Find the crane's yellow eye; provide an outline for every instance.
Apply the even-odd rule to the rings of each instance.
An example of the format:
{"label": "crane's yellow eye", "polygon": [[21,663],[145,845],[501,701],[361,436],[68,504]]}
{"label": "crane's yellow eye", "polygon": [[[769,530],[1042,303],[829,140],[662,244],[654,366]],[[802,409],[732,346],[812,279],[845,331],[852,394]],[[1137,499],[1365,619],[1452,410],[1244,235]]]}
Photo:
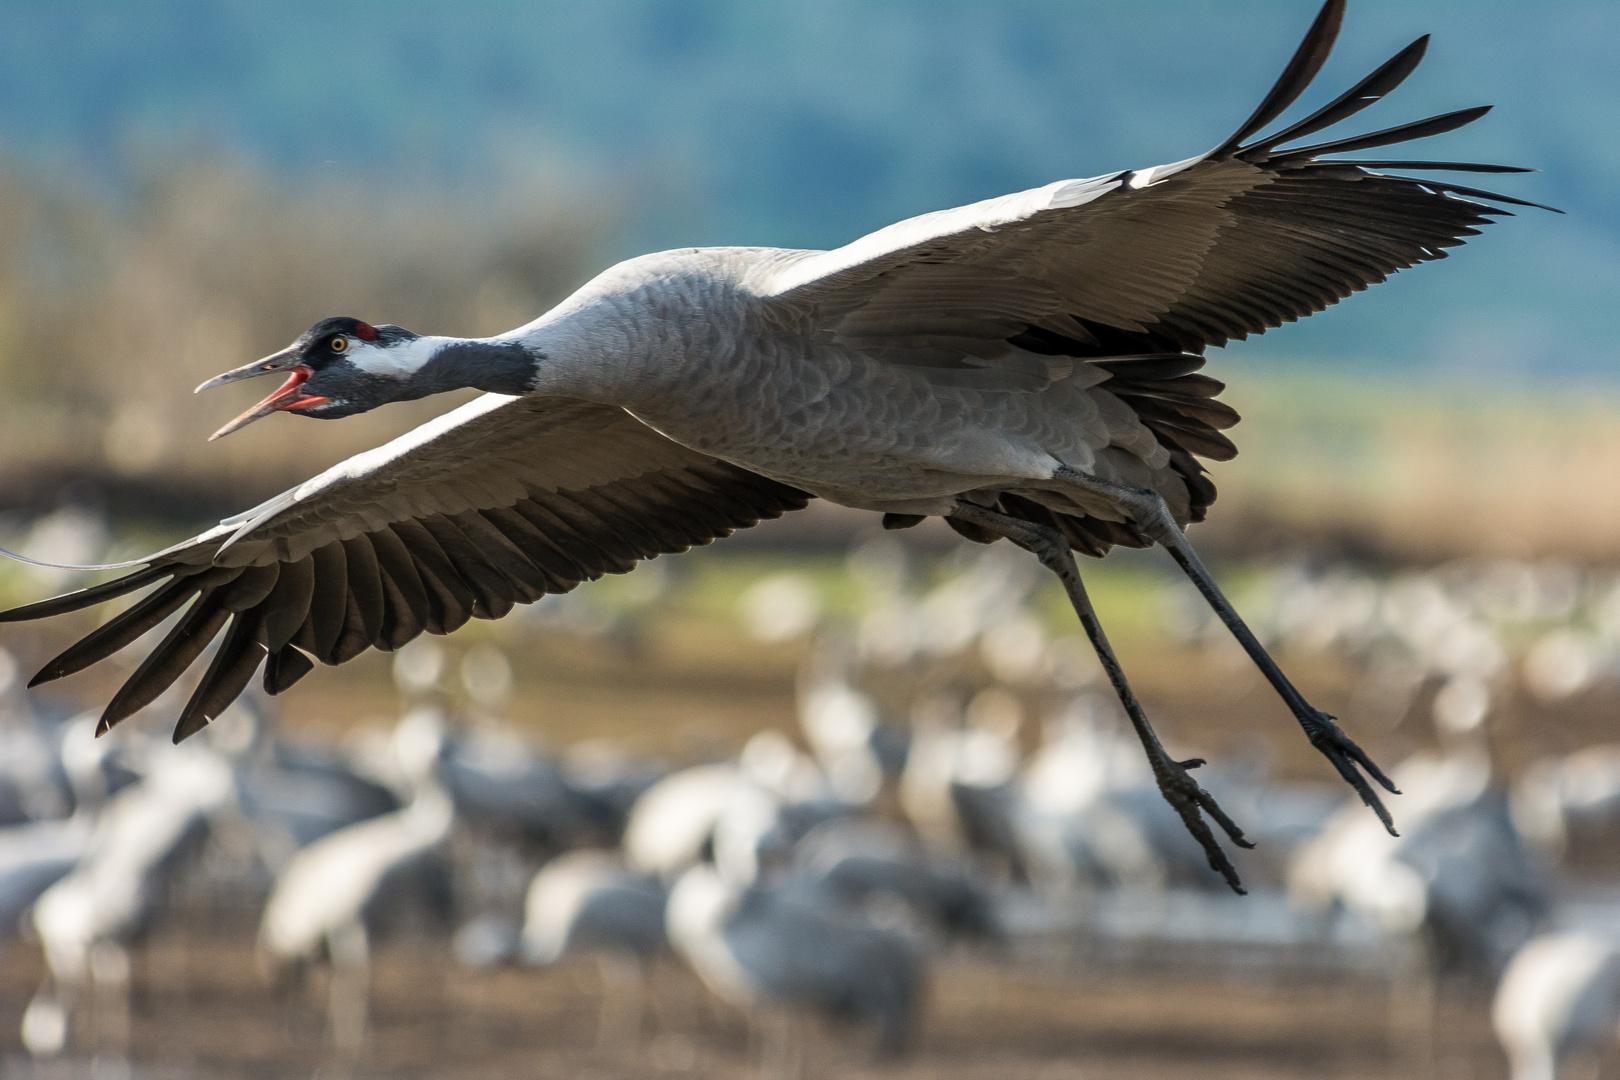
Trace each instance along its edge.
{"label": "crane's yellow eye", "polygon": [[338,336],[331,340],[329,347],[332,352],[339,353],[346,351],[349,346],[349,339],[344,336]]}

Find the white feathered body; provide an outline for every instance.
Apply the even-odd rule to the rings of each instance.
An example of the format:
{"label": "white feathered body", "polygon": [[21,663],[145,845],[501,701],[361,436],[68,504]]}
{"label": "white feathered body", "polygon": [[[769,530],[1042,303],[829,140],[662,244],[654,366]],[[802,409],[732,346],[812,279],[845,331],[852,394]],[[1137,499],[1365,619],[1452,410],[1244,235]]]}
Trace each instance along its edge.
{"label": "white feathered body", "polygon": [[[1023,355],[1057,375],[1041,390],[999,388],[1006,380],[997,366],[963,369],[895,363],[843,343],[824,327],[817,308],[784,302],[775,296],[777,275],[800,261],[823,253],[755,248],[707,248],[663,252],[627,261],[609,269],[539,320],[512,333],[540,355],[537,392],[617,405],[678,443],[854,508],[914,514],[945,514],[958,494],[981,488],[1003,490],[1049,479],[1059,463],[1113,480],[1172,487],[1168,453],[1132,412],[1101,386],[1108,373],[1078,360]],[[1100,505],[1090,512],[1115,517]]]}

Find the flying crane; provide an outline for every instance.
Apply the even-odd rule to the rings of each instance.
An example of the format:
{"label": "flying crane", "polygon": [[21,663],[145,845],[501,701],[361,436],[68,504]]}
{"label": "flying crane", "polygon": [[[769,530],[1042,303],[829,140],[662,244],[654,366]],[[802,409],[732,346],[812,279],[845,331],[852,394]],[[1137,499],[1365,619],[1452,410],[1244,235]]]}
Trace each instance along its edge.
{"label": "flying crane", "polygon": [[1249,843],[1233,822],[1154,735],[1094,614],[1071,553],[1102,556],[1113,546],[1164,546],[1253,658],[1317,747],[1393,832],[1373,782],[1395,788],[1364,752],[1291,684],[1235,612],[1185,539],[1183,526],[1202,520],[1217,494],[1199,459],[1230,460],[1236,412],[1217,398],[1224,384],[1199,372],[1206,350],[1317,312],[1402,268],[1435,259],[1523,200],[1406,172],[1526,172],[1501,164],[1333,157],[1445,133],[1482,117],[1489,107],[1469,108],[1352,137],[1307,140],[1383,98],[1414,70],[1428,42],[1421,37],[1329,104],[1265,136],[1325,63],[1342,19],[1344,0],[1327,0],[1281,77],[1247,121],[1212,150],[1178,162],[1065,181],[899,222],[830,252],[736,247],[662,251],[613,266],[531,324],[484,340],[429,336],[348,317],[324,319],[283,350],[206,382],[199,390],[278,372],[286,383],[214,434],[216,438],[278,411],[328,420],[468,386],[487,394],[182,543],[130,564],[123,578],[0,614],[8,622],[69,612],[152,586],[144,597],[45,665],[34,683],[64,677],[108,657],[181,610],[185,611],[105,708],[103,730],[148,704],[223,636],[174,731],[182,739],[219,714],[263,664],[266,690],[284,692],[312,669],[487,617],[803,507],[814,497],[879,513],[891,529],[939,516],[971,541],[1011,539],[1059,576],[1150,759],[1157,784],[1234,889],[1240,882],[1204,815],[1241,846]]}

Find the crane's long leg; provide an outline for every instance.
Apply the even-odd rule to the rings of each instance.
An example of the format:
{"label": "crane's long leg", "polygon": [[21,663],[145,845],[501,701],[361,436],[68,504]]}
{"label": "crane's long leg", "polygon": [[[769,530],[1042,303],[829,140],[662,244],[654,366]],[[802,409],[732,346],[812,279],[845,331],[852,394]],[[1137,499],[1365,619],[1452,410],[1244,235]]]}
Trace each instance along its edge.
{"label": "crane's long leg", "polygon": [[1203,759],[1173,760],[1163,747],[1134,694],[1100,624],[1081,579],[1068,543],[1056,529],[1018,519],[973,504],[961,503],[949,516],[980,526],[1005,537],[1035,554],[1061,581],[1089,639],[1146,752],[1159,789],[1203,849],[1212,869],[1221,874],[1235,892],[1244,893],[1238,874],[1200,813],[1207,813],[1239,847],[1254,847],[1211,795],[1192,779],[1189,770],[1204,764]]}
{"label": "crane's long leg", "polygon": [[1365,777],[1357,769],[1358,765],[1389,792],[1399,794],[1398,789],[1369,756],[1337,726],[1334,717],[1313,707],[1291,683],[1222,593],[1177,524],[1168,506],[1157,492],[1114,484],[1061,465],[1053,478],[1070,482],[1090,493],[1107,498],[1129,514],[1133,521],[1151,538],[1165,547],[1285,702],[1315,746],[1375,812],[1391,835],[1397,835],[1392,817]]}
{"label": "crane's long leg", "polygon": [[357,919],[338,926],[329,932],[328,943],[331,965],[328,1005],[329,1036],[339,1059],[337,1068],[347,1076],[364,1051],[368,1021],[371,967],[368,934],[364,924]]}

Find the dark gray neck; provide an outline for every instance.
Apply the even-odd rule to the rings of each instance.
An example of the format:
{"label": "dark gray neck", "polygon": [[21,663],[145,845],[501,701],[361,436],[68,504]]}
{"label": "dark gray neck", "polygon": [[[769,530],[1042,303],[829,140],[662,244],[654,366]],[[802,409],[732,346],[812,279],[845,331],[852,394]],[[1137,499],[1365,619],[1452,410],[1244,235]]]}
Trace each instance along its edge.
{"label": "dark gray neck", "polygon": [[518,395],[528,392],[535,382],[537,359],[517,342],[453,341],[435,353],[409,380],[410,397],[422,397],[457,389],[474,388],[489,392]]}

